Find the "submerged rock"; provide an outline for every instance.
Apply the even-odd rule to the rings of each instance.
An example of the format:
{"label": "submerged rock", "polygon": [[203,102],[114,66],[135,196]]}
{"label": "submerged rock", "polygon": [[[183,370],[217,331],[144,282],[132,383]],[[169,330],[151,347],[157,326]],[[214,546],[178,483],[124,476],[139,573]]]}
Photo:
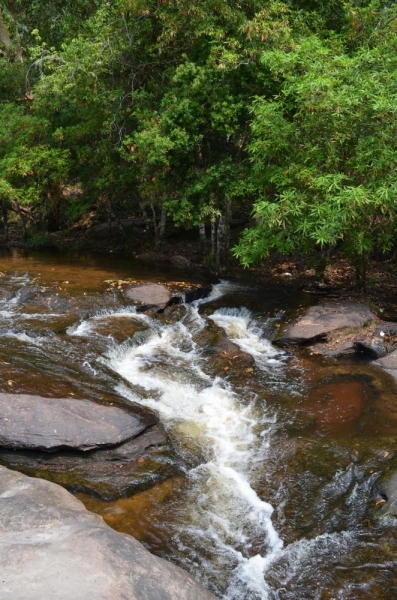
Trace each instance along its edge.
{"label": "submerged rock", "polygon": [[16,600],[41,600],[55,597],[61,600],[86,600],[90,598],[99,600],[209,600],[214,597],[181,569],[151,554],[135,539],[125,534],[117,533],[104,523],[102,518],[87,511],[82,503],[62,488],[47,481],[27,477],[0,466],[0,542],[1,598]]}
{"label": "submerged rock", "polygon": [[38,449],[51,452],[62,448],[77,449],[81,451],[116,445],[135,437],[151,425],[159,421],[153,413],[140,411],[133,414],[115,406],[100,405],[90,401],[71,398],[44,398],[40,396],[0,393],[0,446],[21,449]]}
{"label": "submerged rock", "polygon": [[158,423],[131,440],[112,448],[83,452],[62,450],[51,453],[35,450],[13,450],[0,447],[0,463],[6,466],[32,476],[37,476],[57,483],[72,491],[90,494],[108,501],[133,494],[180,473],[180,468],[169,445],[163,427]]}
{"label": "submerged rock", "polygon": [[339,382],[327,383],[321,384],[312,389],[303,405],[304,409],[315,418],[315,429],[323,433],[336,429],[340,432],[341,426],[357,419],[360,415],[364,405],[364,392],[363,385],[358,381],[349,381],[343,380]]}
{"label": "submerged rock", "polygon": [[279,338],[274,342],[281,347],[296,345],[311,345],[320,342],[333,340],[339,336],[344,336],[350,333],[359,331],[364,327],[370,325],[374,320],[374,316],[368,307],[362,304],[351,302],[328,302],[311,307],[302,315],[286,328]]}

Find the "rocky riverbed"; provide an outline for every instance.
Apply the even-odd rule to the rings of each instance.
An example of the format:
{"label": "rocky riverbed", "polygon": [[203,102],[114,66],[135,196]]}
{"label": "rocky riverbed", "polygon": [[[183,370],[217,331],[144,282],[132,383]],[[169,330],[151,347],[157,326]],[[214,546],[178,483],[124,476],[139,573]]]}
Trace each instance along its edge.
{"label": "rocky riverbed", "polygon": [[[365,302],[327,301],[308,295],[291,294],[288,286],[260,286],[248,281],[216,283],[207,299],[208,284],[192,274],[145,267],[148,272],[117,261],[68,260],[14,254],[0,261],[0,362],[1,436],[0,463],[13,469],[19,487],[34,495],[30,484],[25,488],[24,480],[61,483],[120,533],[130,533],[155,555],[180,566],[218,597],[233,600],[298,600],[302,598],[389,599],[397,589],[396,562],[395,474],[397,470],[397,387],[392,375],[395,348],[393,323],[380,319]],[[47,504],[33,502],[36,516],[47,512]],[[20,498],[13,487],[5,487],[4,498]],[[51,537],[51,553],[65,551]],[[180,304],[193,290],[193,304]],[[12,536],[11,529],[3,539],[6,548]],[[81,540],[90,535],[84,525],[81,529]],[[38,557],[49,557],[32,544]],[[96,565],[89,563],[94,584]],[[120,582],[125,581],[122,559]],[[48,522],[58,540],[60,533]]]}

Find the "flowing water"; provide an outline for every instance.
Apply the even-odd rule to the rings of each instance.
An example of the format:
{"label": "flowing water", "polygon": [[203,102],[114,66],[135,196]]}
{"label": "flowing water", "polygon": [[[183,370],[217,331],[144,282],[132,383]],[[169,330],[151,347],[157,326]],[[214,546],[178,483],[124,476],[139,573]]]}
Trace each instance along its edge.
{"label": "flowing water", "polygon": [[[298,309],[305,300],[300,297],[291,298],[287,290],[239,282],[216,283],[209,298],[186,306],[176,318],[142,314],[104,281],[129,277],[158,282],[181,279],[181,273],[121,261],[86,257],[71,259],[15,251],[0,258],[1,326],[0,370],[2,391],[26,392],[58,397],[66,394],[110,401],[118,398],[153,409],[161,418],[181,464],[180,473],[130,497],[109,502],[78,492],[88,508],[102,514],[111,526],[137,537],[153,552],[180,565],[221,598],[232,600],[396,598],[397,594],[397,527],[392,523],[379,524],[373,517],[373,485],[379,475],[394,464],[397,448],[396,387],[388,377],[367,363],[324,361],[307,355],[291,356],[271,345],[284,314]],[[221,331],[233,343],[228,350],[215,352],[214,341]],[[239,363],[242,352],[248,354],[252,363]],[[182,274],[188,282],[192,275]]]}

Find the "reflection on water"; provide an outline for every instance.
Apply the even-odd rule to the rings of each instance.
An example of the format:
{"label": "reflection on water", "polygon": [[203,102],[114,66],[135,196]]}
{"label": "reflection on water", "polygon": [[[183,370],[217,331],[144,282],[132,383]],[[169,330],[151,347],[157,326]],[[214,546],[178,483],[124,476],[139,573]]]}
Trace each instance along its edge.
{"label": "reflection on water", "polygon": [[[72,395],[110,401],[136,402],[157,411],[186,467],[184,475],[171,478],[129,498],[121,498],[111,503],[79,494],[88,509],[99,512],[112,527],[135,536],[152,551],[184,567],[222,599],[255,600],[397,598],[397,527],[379,523],[371,517],[376,511],[372,489],[380,473],[396,468],[397,446],[397,393],[390,378],[368,364],[348,364],[303,356],[290,358],[270,343],[284,310],[296,309],[300,299],[287,298],[280,289],[257,290],[224,282],[216,286],[210,302],[198,304],[167,318],[138,314],[116,289],[109,292],[103,280],[130,277],[158,281],[175,278],[175,273],[135,266],[120,260],[29,255],[16,251],[0,258],[0,340],[0,390],[36,393],[56,397]],[[252,368],[227,350],[236,348],[252,356]],[[225,334],[234,343],[229,347],[218,343]]]}

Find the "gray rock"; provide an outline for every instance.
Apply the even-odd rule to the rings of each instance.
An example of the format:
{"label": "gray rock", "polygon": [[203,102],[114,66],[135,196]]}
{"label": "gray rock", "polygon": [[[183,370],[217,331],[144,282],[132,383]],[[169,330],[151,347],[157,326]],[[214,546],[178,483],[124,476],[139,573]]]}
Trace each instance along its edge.
{"label": "gray rock", "polygon": [[71,398],[43,398],[38,396],[0,393],[0,446],[9,448],[30,449],[39,449],[51,452],[63,448],[77,449],[84,451],[96,448],[116,445],[135,437],[149,426],[155,424],[158,420],[154,414],[141,412],[134,414],[115,406],[100,405],[90,401]]}
{"label": "gray rock", "polygon": [[73,492],[83,492],[100,498],[107,501],[129,496],[161,482],[170,477],[180,474],[181,466],[168,442],[164,429],[160,423],[147,429],[135,438],[115,447],[84,452],[65,450],[61,450],[51,453],[38,450],[27,450],[0,448],[0,460],[3,465],[31,476],[40,477],[61,485]]}
{"label": "gray rock", "polygon": [[140,304],[137,310],[146,311],[163,311],[171,305],[192,302],[206,297],[213,288],[209,285],[205,285],[188,283],[184,284],[164,285],[152,283],[143,283],[135,285],[128,285],[124,287],[124,294],[127,298]]}
{"label": "gray rock", "polygon": [[309,345],[337,338],[339,334],[344,335],[359,330],[373,322],[374,316],[368,307],[362,304],[351,302],[329,302],[311,307],[302,315],[291,324],[287,328],[275,342],[278,346],[301,345]]}
{"label": "gray rock", "polygon": [[397,350],[395,350],[386,356],[381,358],[373,363],[381,368],[388,373],[397,381]]}
{"label": "gray rock", "polygon": [[357,351],[361,352],[375,358],[381,358],[386,356],[394,350],[397,339],[396,336],[396,327],[384,322],[380,322],[378,326],[374,330],[369,332],[369,335],[357,340],[354,345]]}
{"label": "gray rock", "polygon": [[169,290],[163,285],[152,283],[145,284],[125,286],[124,295],[129,299],[141,303],[143,310],[164,310],[170,303],[172,296]]}
{"label": "gray rock", "polygon": [[377,506],[375,514],[378,517],[385,517],[386,516],[397,517],[397,471],[393,471],[382,478],[376,483],[377,501]]}
{"label": "gray rock", "polygon": [[88,512],[81,502],[58,485],[39,479],[33,479],[0,466],[0,597],[4,600],[42,600],[48,598],[64,600],[211,600],[215,597],[198,584],[184,571],[160,558],[153,556],[135,539],[125,534],[117,533],[105,524],[101,517]]}

